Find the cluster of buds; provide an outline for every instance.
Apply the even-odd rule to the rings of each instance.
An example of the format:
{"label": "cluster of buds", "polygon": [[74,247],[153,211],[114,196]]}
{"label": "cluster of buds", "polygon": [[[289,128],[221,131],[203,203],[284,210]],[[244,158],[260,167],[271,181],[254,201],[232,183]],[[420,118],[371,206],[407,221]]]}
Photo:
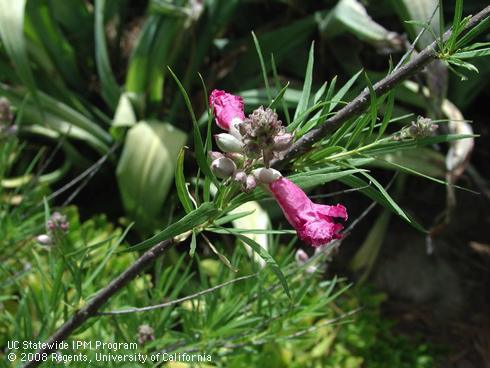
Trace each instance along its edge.
{"label": "cluster of buds", "polygon": [[216,145],[222,152],[209,152],[211,162],[211,169],[216,176],[222,179],[227,179],[239,183],[243,191],[251,191],[258,185],[257,177],[251,172],[258,164],[268,169],[273,158],[279,158],[291,145],[293,141],[293,135],[286,132],[276,113],[272,109],[260,107],[246,118],[244,112],[244,106],[242,98],[219,90],[214,90],[210,97],[210,105],[215,115],[217,125],[228,133],[215,134]]}
{"label": "cluster of buds", "polygon": [[12,124],[14,117],[10,102],[6,98],[2,97],[0,99],[0,136],[10,136],[16,134],[16,126]]}
{"label": "cluster of buds", "polygon": [[55,211],[51,216],[46,223],[46,234],[43,234],[36,237],[37,242],[41,245],[46,246],[50,246],[54,244],[53,239],[60,235],[67,233],[69,229],[69,223],[67,220],[66,216],[61,214],[62,213]]}
{"label": "cluster of buds", "polygon": [[421,116],[418,116],[416,121],[412,121],[410,126],[406,127],[402,129],[393,136],[393,140],[415,139],[428,137],[432,135],[438,126],[429,118],[425,118]]}
{"label": "cluster of buds", "polygon": [[208,153],[212,162],[211,167],[212,172],[219,178],[224,179],[230,179],[240,184],[242,190],[247,192],[255,189],[257,184],[253,175],[245,173],[244,168],[245,163],[244,156],[238,153],[222,153],[213,151]]}
{"label": "cluster of buds", "polygon": [[340,232],[344,227],[335,220],[347,220],[347,212],[343,205],[330,206],[314,203],[308,197],[296,184],[286,178],[278,171],[269,167],[272,159],[281,157],[292,144],[293,140],[293,135],[287,132],[273,110],[260,107],[246,118],[244,112],[244,106],[242,98],[219,90],[215,90],[211,93],[209,102],[218,126],[228,132],[215,135],[217,145],[223,152],[209,152],[212,172],[218,177],[227,181],[239,183],[243,191],[251,191],[258,185],[262,185],[273,195],[289,223],[295,228],[299,238],[307,244],[317,247],[328,243],[332,240],[341,238]]}

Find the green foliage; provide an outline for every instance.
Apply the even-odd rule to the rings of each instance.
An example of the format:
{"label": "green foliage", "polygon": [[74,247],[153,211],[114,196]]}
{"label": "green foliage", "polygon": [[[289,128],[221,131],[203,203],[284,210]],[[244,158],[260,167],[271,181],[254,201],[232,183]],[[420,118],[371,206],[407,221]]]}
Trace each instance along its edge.
{"label": "green foliage", "polygon": [[[370,17],[370,13],[403,20],[413,42],[422,28],[418,46],[423,47],[436,40],[438,57],[460,75],[459,68],[485,73],[489,69],[482,61],[490,55],[488,37],[489,17],[468,33],[463,1],[457,0],[451,24],[452,36],[443,41],[445,9],[435,10],[435,1],[387,1],[392,7],[350,0],[309,5],[282,1],[273,5],[286,10],[252,19],[241,14],[256,13],[255,3],[235,0],[173,1],[154,0],[136,7],[128,1],[41,0],[15,1],[0,0],[0,94],[13,103],[20,138],[0,136],[0,347],[8,340],[43,340],[137,259],[141,252],[167,239],[179,241],[165,255],[104,305],[103,310],[74,332],[73,339],[136,342],[141,325],[150,325],[156,338],[137,347],[135,353],[203,351],[212,354],[214,365],[226,367],[260,366],[283,367],[429,367],[433,365],[430,347],[393,334],[394,328],[379,315],[382,296],[366,288],[351,291],[345,280],[325,279],[321,271],[329,252],[317,254],[304,266],[294,260],[295,237],[285,244],[294,231],[278,227],[246,228],[232,224],[254,215],[254,211],[232,212],[245,203],[267,199],[268,193],[261,188],[242,194],[238,185],[230,181],[219,182],[210,170],[207,152],[212,149],[213,119],[207,102],[208,88],[224,88],[244,96],[247,110],[262,105],[277,110],[297,140],[319,127],[363,88],[369,92],[370,106],[315,143],[313,148],[291,162],[284,174],[306,191],[336,180],[386,207],[353,261],[353,269],[369,271],[374,264],[392,211],[420,231],[425,229],[397,203],[397,198],[370,171],[372,167],[418,175],[447,186],[444,156],[432,148],[474,136],[444,132],[425,136],[412,129],[416,113],[431,114],[423,91],[408,82],[378,97],[374,82],[394,71],[391,64],[382,72],[369,70],[360,59],[366,48],[380,51],[404,49],[400,37]],[[106,159],[118,182],[105,184],[119,187],[121,205],[129,218],[121,218],[124,230],[90,208],[81,208],[88,218],[81,219],[76,206],[61,207],[70,224],[69,232],[53,234],[52,245],[41,245],[35,237],[47,232],[46,222],[58,203],[59,184],[97,163],[68,184],[90,179]],[[486,80],[474,80],[456,99],[466,100],[471,90],[483,90]],[[266,263],[263,268],[246,253],[249,248]],[[268,248],[253,239],[251,235],[266,235]],[[323,39],[311,44],[311,36],[318,32]],[[400,65],[412,55],[409,50],[401,60]],[[305,14],[298,19],[283,14]],[[360,48],[349,47],[352,38]],[[81,187],[69,194],[69,202]]]}

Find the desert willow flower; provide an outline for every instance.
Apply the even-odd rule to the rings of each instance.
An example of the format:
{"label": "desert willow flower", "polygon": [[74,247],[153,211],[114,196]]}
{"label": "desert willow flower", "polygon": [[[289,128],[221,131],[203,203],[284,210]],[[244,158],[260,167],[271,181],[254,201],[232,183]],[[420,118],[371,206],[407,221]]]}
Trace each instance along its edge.
{"label": "desert willow flower", "polygon": [[210,95],[210,106],[215,115],[217,126],[229,132],[219,134],[215,136],[218,147],[226,154],[214,152],[209,155],[214,158],[211,165],[212,171],[219,177],[223,179],[232,178],[231,182],[239,183],[243,191],[253,191],[258,184],[266,186],[270,191],[280,206],[287,220],[295,229],[299,238],[304,242],[312,246],[317,247],[328,243],[332,240],[341,238],[340,231],[344,228],[335,219],[347,220],[347,211],[343,205],[331,206],[313,203],[301,189],[291,181],[283,177],[279,171],[269,168],[270,161],[274,158],[280,158],[293,142],[293,135],[285,130],[277,115],[272,109],[260,107],[246,118],[243,111],[243,102],[241,98],[215,89]]}
{"label": "desert willow flower", "polygon": [[253,171],[258,182],[265,184],[267,186],[281,208],[285,217],[288,221],[295,229],[299,238],[304,242],[314,247],[316,247],[326,244],[335,239],[342,238],[340,232],[343,228],[343,225],[337,222],[336,219],[347,220],[347,212],[345,207],[340,204],[333,206],[319,204],[312,202],[304,191],[298,186],[288,179],[281,176],[277,170],[264,168]]}

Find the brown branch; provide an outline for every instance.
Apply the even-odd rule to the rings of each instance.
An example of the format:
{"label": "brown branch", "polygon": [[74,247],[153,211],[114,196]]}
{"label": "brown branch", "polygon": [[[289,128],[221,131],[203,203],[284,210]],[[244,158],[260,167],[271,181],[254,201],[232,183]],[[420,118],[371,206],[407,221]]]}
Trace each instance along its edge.
{"label": "brown branch", "polygon": [[[52,346],[70,336],[72,332],[90,318],[97,315],[99,309],[115,294],[149,266],[175,242],[174,240],[165,240],[144,253],[137,261],[117,277],[106,287],[102,289],[81,309],[76,312],[71,319],[64,323],[45,343]],[[369,104],[369,90],[364,90],[361,94],[334,115],[319,126],[306,134],[297,141],[287,153],[283,159],[273,162],[274,166],[280,168],[297,156],[311,148],[314,143],[319,141],[328,134],[342,125],[345,121],[366,109]],[[394,88],[397,84],[412,76],[425,66],[437,58],[435,41],[405,65],[374,85],[374,92],[379,96]],[[467,26],[467,31],[475,27],[490,14],[490,6],[488,6],[479,13],[471,18]],[[28,361],[23,368],[37,367],[42,361]],[[53,352],[53,348],[47,347],[36,352],[40,354]],[[444,36],[446,40],[451,33],[449,31]]]}
{"label": "brown branch", "polygon": [[[53,346],[69,337],[73,331],[82,325],[88,319],[96,315],[100,307],[104,305],[110,298],[131,281],[140,273],[148,267],[176,241],[169,239],[159,243],[147,251],[139,258],[127,269],[105,287],[98,292],[83,308],[79,310],[52,335],[46,342],[46,346]],[[42,360],[31,360],[24,365],[24,368],[35,367],[42,363]],[[37,350],[38,356],[44,353],[54,352],[54,348],[45,347],[47,348]]]}
{"label": "brown branch", "polygon": [[[272,166],[278,169],[282,168],[294,158],[306,152],[316,143],[338,128],[349,119],[366,110],[370,103],[370,91],[366,88],[353,100],[341,109],[333,116],[298,139],[286,153],[283,159],[273,161]],[[438,58],[437,44],[435,41],[405,64],[374,85],[373,88],[376,96],[380,96],[391,90],[400,83],[411,77],[427,65]],[[474,28],[490,15],[490,6],[488,6],[470,19],[465,29],[465,33]],[[444,40],[447,40],[451,34],[451,31],[447,31],[444,35]]]}

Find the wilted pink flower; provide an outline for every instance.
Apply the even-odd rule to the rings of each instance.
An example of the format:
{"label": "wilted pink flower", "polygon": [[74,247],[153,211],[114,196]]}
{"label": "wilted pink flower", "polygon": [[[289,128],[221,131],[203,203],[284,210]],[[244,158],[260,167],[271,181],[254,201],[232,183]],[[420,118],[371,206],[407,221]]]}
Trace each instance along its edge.
{"label": "wilted pink flower", "polygon": [[233,124],[241,123],[245,119],[243,98],[223,91],[214,89],[209,98],[210,107],[214,113],[217,125],[221,128],[228,131],[233,128]]}
{"label": "wilted pink flower", "polygon": [[270,183],[269,187],[278,203],[282,209],[286,218],[291,225],[295,228],[299,238],[306,243],[315,247],[325,244],[334,239],[338,239],[342,237],[339,233],[343,228],[343,226],[335,222],[333,218],[348,219],[346,208],[342,205],[330,206],[313,203],[303,191],[302,189],[286,178],[282,177]]}

